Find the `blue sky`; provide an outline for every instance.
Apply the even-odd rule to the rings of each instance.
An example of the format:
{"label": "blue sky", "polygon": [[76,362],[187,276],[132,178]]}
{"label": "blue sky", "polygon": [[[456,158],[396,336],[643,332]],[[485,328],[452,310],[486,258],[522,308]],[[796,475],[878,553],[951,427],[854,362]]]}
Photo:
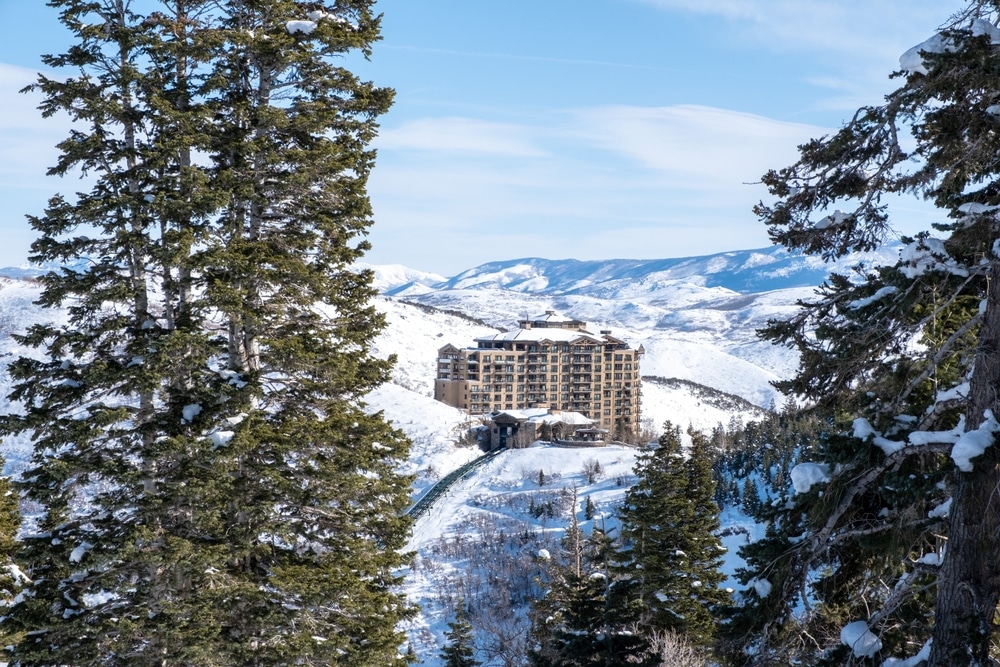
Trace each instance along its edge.
{"label": "blue sky", "polygon": [[[377,164],[370,186],[376,221],[371,233],[370,263],[398,264],[449,275],[487,261],[532,256],[585,259],[681,257],[769,245],[765,230],[749,209],[766,194],[755,182],[766,169],[794,162],[796,144],[836,128],[861,104],[878,102],[893,86],[887,75],[898,67],[898,55],[928,37],[963,3],[956,0],[389,0],[379,0],[384,36],[369,62],[349,61],[365,77],[397,90],[396,105],[382,121]],[[78,182],[43,176],[66,129],[65,121],[39,119],[32,99],[15,91],[30,81],[40,53],[60,51],[66,43],[54,11],[39,0],[0,0],[0,91],[5,107],[0,116],[0,232],[0,266],[25,262],[32,235],[23,215],[40,213],[49,195],[78,190]],[[900,201],[896,221],[901,232],[920,230],[935,216],[925,204]]]}

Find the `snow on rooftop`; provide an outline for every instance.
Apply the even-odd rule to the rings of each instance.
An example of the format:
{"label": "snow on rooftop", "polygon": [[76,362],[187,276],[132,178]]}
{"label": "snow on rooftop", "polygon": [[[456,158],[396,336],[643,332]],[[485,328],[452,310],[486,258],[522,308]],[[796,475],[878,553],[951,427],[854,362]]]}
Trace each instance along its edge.
{"label": "snow on rooftop", "polygon": [[559,314],[554,311],[546,311],[545,313],[528,318],[529,321],[534,322],[561,323],[567,323],[575,321],[571,318]]}
{"label": "snow on rooftop", "polygon": [[546,408],[527,408],[518,410],[505,410],[497,413],[493,416],[506,415],[521,421],[526,421],[537,424],[562,424],[580,426],[591,426],[595,421],[578,412],[567,411],[551,412]]}
{"label": "snow on rooftop", "polygon": [[595,422],[584,415],[577,412],[567,411],[561,413],[545,415],[532,420],[541,423],[546,423],[553,424],[560,423],[570,425],[576,425],[585,426],[593,424]]}
{"label": "snow on rooftop", "polygon": [[519,420],[529,420],[536,417],[540,417],[548,414],[548,409],[544,408],[525,408],[523,409],[518,409],[506,410],[497,413],[493,416],[506,415]]}
{"label": "snow on rooftop", "polygon": [[493,342],[505,342],[520,341],[531,342],[550,341],[555,343],[570,342],[580,339],[586,339],[597,344],[603,342],[602,340],[590,332],[572,329],[544,328],[537,329],[517,329],[481,338],[477,338],[476,341]]}

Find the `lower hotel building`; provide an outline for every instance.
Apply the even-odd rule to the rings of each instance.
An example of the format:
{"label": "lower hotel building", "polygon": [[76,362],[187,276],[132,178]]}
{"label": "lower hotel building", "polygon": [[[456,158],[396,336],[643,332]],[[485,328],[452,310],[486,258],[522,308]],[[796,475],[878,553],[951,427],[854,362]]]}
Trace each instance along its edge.
{"label": "lower hotel building", "polygon": [[629,439],[640,432],[640,360],[644,348],[633,349],[606,329],[595,335],[588,331],[586,323],[548,311],[543,315],[519,321],[519,329],[475,339],[476,347],[460,348],[450,344],[439,349],[434,393],[437,400],[475,414],[545,407],[552,412],[571,411],[583,414],[616,439]]}

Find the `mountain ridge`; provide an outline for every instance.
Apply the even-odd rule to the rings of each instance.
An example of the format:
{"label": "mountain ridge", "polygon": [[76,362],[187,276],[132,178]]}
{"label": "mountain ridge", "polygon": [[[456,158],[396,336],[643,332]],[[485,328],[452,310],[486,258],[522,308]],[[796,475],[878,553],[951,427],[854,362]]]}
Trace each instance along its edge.
{"label": "mountain ridge", "polygon": [[406,275],[408,280],[394,282],[388,272],[377,273],[379,286],[388,296],[418,296],[431,291],[500,289],[524,293],[569,296],[607,296],[629,287],[638,294],[654,292],[663,287],[683,283],[711,290],[717,288],[740,294],[748,294],[800,287],[815,287],[822,283],[831,271],[845,272],[857,264],[884,264],[894,262],[898,254],[899,244],[891,244],[871,253],[854,253],[832,263],[774,246],[767,248],[730,251],[700,256],[658,259],[558,260],[534,257],[492,261],[473,267],[440,281],[437,275],[412,271],[404,274],[393,267],[395,275]]}

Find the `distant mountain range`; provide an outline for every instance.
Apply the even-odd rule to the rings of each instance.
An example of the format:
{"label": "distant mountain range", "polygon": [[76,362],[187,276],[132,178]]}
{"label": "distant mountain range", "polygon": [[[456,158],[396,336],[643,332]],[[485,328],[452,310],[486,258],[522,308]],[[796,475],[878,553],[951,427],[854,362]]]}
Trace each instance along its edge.
{"label": "distant mountain range", "polygon": [[[798,363],[794,351],[759,340],[755,332],[770,320],[787,318],[797,310],[796,300],[809,298],[832,270],[845,272],[855,265],[892,263],[898,255],[898,247],[889,246],[876,253],[848,256],[833,265],[776,247],[728,252],[699,257],[649,260],[614,259],[603,261],[556,260],[533,258],[488,262],[448,278],[399,265],[359,266],[373,270],[376,287],[388,300],[410,309],[408,319],[394,324],[405,338],[380,347],[383,354],[398,354],[397,383],[425,394],[431,390],[434,353],[443,344],[471,345],[476,335],[514,327],[524,317],[552,310],[590,323],[592,330],[611,329],[635,346],[644,345],[643,374],[689,381],[739,396],[760,408],[784,401],[770,383],[793,372]],[[0,275],[14,282],[27,281],[59,266],[0,268]],[[652,386],[645,399],[651,408],[648,413],[666,416],[672,409],[666,395],[672,392],[692,393],[688,387],[662,386],[664,409],[655,408],[657,391]],[[16,323],[26,315],[23,304],[0,303],[0,314]],[[413,355],[413,333],[417,321],[434,330],[421,344],[421,353]]]}
{"label": "distant mountain range", "polygon": [[842,272],[859,263],[882,264],[894,262],[898,255],[898,245],[889,245],[876,252],[850,255],[832,264],[778,247],[728,252],[696,257],[647,260],[616,259],[587,261],[528,258],[489,262],[447,278],[397,266],[375,267],[379,290],[390,296],[412,296],[442,290],[497,289],[532,294],[589,296],[597,298],[624,298],[631,292],[639,297],[680,283],[707,288],[720,288],[743,294],[757,293],[790,288],[818,286],[834,270]]}
{"label": "distant mountain range", "polygon": [[[820,285],[831,271],[844,271],[861,262],[872,264],[893,263],[898,256],[899,244],[893,244],[871,253],[854,253],[832,264],[778,247],[734,251],[694,257],[642,260],[628,259],[591,260],[524,258],[489,262],[466,270],[452,277],[416,270],[400,265],[358,265],[375,271],[375,287],[387,296],[412,296],[434,291],[477,289],[500,289],[515,292],[551,295],[577,295],[601,298],[622,298],[629,291],[647,295],[663,287],[673,287],[680,283],[707,288],[717,287],[744,294]],[[0,268],[0,276],[19,280],[35,278],[60,267],[56,265],[27,265]],[[80,260],[77,265],[85,264],[87,260]]]}

